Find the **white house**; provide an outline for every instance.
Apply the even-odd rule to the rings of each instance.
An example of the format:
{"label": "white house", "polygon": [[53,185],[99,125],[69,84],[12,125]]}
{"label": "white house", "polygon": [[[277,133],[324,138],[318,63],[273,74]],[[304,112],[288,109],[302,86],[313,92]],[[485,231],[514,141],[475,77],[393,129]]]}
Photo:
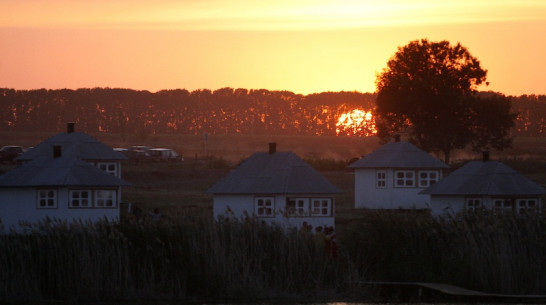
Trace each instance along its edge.
{"label": "white house", "polygon": [[85,161],[89,162],[103,170],[118,177],[121,177],[121,161],[128,160],[126,156],[88,135],[84,133],[75,131],[74,123],[67,123],[67,132],[62,132],[47,139],[35,147],[28,150],[15,159],[23,163],[45,156],[52,157],[54,153],[53,148],[55,146],[61,147],[63,156],[72,156]]}
{"label": "white house", "polygon": [[439,182],[424,190],[421,194],[430,196],[432,216],[454,215],[461,212],[471,212],[481,209],[487,209],[505,213],[512,213],[519,214],[531,211],[539,211],[541,206],[541,196],[546,193],[544,188],[501,162],[489,160],[489,155],[485,152],[482,161],[472,161],[454,171]]}
{"label": "white house", "polygon": [[444,169],[449,168],[446,164],[430,155],[409,142],[401,141],[397,138],[395,142],[390,142],[380,147],[368,155],[352,163],[349,167],[354,169],[355,181],[355,208],[380,209],[429,209],[429,197],[418,193],[442,179]]}
{"label": "white house", "polygon": [[213,193],[213,214],[215,218],[223,216],[239,218],[246,216],[255,217],[268,224],[275,223],[284,227],[301,227],[305,222],[314,227],[335,226],[335,194],[342,193],[340,189],[332,184],[319,173],[292,152],[276,152],[276,147],[274,143],[270,143],[269,153],[261,152],[255,153],[237,167],[208,190],[208,193]]}
{"label": "white house", "polygon": [[114,176],[100,169],[90,163],[71,156],[62,156],[62,150],[56,148],[59,153],[51,157],[45,156],[26,163],[0,176],[0,217],[4,233],[13,229],[17,231],[24,231],[27,226],[49,218],[71,222],[72,220],[93,221],[101,219],[118,220],[120,213],[121,186],[129,184]]}
{"label": "white house", "polygon": [[121,161],[126,159],[125,156],[86,134],[74,131],[74,124],[69,122],[67,132],[58,134],[46,140],[17,158],[21,165],[0,176],[0,220],[2,224],[0,231],[7,232],[12,228],[18,231],[25,230],[20,224],[33,224],[46,218],[70,221],[74,220],[93,221],[100,219],[117,220],[120,215],[121,187],[129,184],[121,179]]}

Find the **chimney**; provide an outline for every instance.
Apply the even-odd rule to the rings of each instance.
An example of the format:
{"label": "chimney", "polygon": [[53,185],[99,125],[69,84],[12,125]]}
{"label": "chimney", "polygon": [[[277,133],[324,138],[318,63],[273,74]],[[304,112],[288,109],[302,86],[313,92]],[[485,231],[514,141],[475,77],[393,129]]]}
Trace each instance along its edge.
{"label": "chimney", "polygon": [[75,130],[75,123],[73,122],[68,122],[67,125],[67,133],[69,134],[74,132]]}
{"label": "chimney", "polygon": [[489,161],[490,160],[489,151],[483,151],[482,153],[483,157],[482,161],[485,162]]}
{"label": "chimney", "polygon": [[53,158],[56,158],[61,157],[62,153],[62,146],[60,145],[53,145]]}
{"label": "chimney", "polygon": [[394,137],[395,142],[400,142],[401,138],[400,134],[396,134]]}
{"label": "chimney", "polygon": [[276,152],[276,144],[275,142],[271,142],[270,144],[269,142],[269,154],[272,154]]}

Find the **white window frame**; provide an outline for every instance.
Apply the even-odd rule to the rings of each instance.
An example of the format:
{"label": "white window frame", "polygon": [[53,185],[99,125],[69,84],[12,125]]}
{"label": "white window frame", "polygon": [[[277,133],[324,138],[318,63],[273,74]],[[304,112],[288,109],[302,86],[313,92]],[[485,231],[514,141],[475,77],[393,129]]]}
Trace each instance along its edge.
{"label": "white window frame", "polygon": [[518,214],[521,214],[527,212],[535,212],[539,211],[539,200],[536,198],[518,198],[516,201],[516,210]]}
{"label": "white window frame", "polygon": [[376,170],[376,188],[382,188],[380,189],[387,188],[387,171],[385,170]]}
{"label": "white window frame", "polygon": [[309,216],[309,198],[297,197],[290,197],[292,198],[287,198],[286,203],[286,212],[287,216],[300,217],[304,217]]}
{"label": "white window frame", "polygon": [[[438,170],[423,170],[418,172],[418,175],[419,187],[425,188],[430,186],[434,184],[439,181],[440,177],[440,174]],[[431,177],[433,175],[436,177]]]}
{"label": "white window frame", "polygon": [[465,199],[465,207],[467,211],[474,212],[483,209],[483,202],[482,198],[476,197],[470,197]]}
{"label": "white window frame", "polygon": [[[416,187],[416,182],[415,184],[416,178],[416,174],[414,170],[396,170],[394,173],[394,186],[398,188],[412,188]],[[402,177],[398,176],[402,175]],[[407,183],[410,182],[410,184]]]}
{"label": "white window frame", "polygon": [[493,208],[496,212],[505,213],[513,213],[514,209],[513,204],[513,200],[510,198],[494,198],[493,201]]}
{"label": "white window frame", "polygon": [[255,197],[254,200],[254,214],[258,217],[274,217],[275,215],[275,210],[274,197]]}
{"label": "white window frame", "polygon": [[118,173],[118,164],[115,162],[98,162],[96,165],[98,168],[104,171],[117,177],[119,176]]}
{"label": "white window frame", "polygon": [[[93,191],[89,189],[75,189],[69,191],[69,207],[72,208],[92,208],[93,206]],[[77,206],[73,203],[78,202]],[[85,198],[84,196],[85,193]]]}
{"label": "white window frame", "polygon": [[36,203],[38,209],[56,209],[58,206],[58,191],[55,189],[38,189],[37,192],[37,199]]}
{"label": "white window frame", "polygon": [[99,190],[95,190],[94,193],[94,207],[99,208],[116,208],[117,206],[117,194],[116,190],[110,189],[103,189]]}
{"label": "white window frame", "polygon": [[332,216],[332,212],[333,202],[332,198],[312,198],[311,201],[311,216],[320,217],[327,217]]}

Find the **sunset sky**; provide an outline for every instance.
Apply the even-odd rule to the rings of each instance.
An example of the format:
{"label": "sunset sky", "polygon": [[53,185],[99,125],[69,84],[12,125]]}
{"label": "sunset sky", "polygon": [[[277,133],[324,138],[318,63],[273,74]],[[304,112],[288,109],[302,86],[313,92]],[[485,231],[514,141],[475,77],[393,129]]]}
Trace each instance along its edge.
{"label": "sunset sky", "polygon": [[234,0],[88,0],[0,0],[0,87],[20,89],[47,89],[105,87],[156,91],[164,89],[216,89],[225,87],[255,89],[286,90],[304,94],[328,91],[347,91],[374,92],[376,75],[400,46],[417,39],[426,38],[433,41],[446,40],[466,46],[488,72],[489,86],[479,89],[497,91],[508,95],[546,94],[546,0],[456,0],[452,1],[430,0],[405,1],[401,0],[280,0],[276,1]]}

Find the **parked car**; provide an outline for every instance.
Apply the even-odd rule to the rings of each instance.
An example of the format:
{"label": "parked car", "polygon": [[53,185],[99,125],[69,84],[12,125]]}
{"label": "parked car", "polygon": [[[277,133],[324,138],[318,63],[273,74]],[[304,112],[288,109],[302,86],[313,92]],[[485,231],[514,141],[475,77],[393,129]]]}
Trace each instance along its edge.
{"label": "parked car", "polygon": [[177,152],[172,149],[164,148],[152,148],[154,149],[149,149],[148,152],[150,154],[150,158],[155,161],[177,161],[179,162],[184,161],[183,157],[178,154]]}
{"label": "parked car", "polygon": [[15,158],[22,154],[24,151],[23,147],[19,146],[10,145],[8,146],[3,146],[0,150],[0,161],[3,162],[13,162]]}
{"label": "parked car", "polygon": [[145,147],[143,146],[133,146],[130,148],[115,148],[113,149],[125,155],[129,160],[134,161],[142,161],[150,159],[150,154],[149,154],[147,149],[141,149],[138,147]]}

